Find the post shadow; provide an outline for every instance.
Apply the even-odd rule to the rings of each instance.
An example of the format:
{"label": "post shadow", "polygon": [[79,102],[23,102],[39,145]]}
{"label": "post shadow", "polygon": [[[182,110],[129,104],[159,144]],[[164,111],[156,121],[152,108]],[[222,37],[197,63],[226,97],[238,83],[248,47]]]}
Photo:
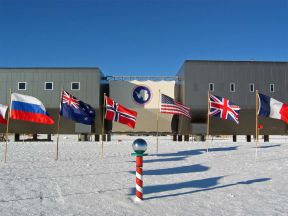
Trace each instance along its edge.
{"label": "post shadow", "polygon": [[171,191],[179,189],[188,188],[200,188],[202,189],[195,190],[179,193],[169,194],[165,195],[161,195],[145,198],[145,200],[148,200],[160,198],[171,197],[190,194],[202,192],[219,189],[238,185],[248,185],[256,183],[259,183],[271,180],[271,178],[262,178],[249,180],[245,181],[241,181],[234,183],[224,185],[216,186],[218,182],[224,176],[218,176],[220,177],[216,177],[199,180],[195,180],[182,183],[159,185],[148,186],[144,187],[144,194],[150,194],[163,192],[167,191]]}
{"label": "post shadow", "polygon": [[[170,175],[187,173],[198,172],[203,172],[209,170],[210,168],[206,166],[204,166],[200,164],[197,164],[193,165],[183,166],[177,167],[167,168],[152,170],[144,170],[143,173],[144,176],[151,175]],[[134,174],[136,173],[133,171],[129,171],[129,173]]]}

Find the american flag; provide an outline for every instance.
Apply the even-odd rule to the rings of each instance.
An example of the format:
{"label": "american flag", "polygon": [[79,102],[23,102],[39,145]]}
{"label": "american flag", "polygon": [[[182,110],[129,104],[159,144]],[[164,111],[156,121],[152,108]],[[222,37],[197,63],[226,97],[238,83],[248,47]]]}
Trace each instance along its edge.
{"label": "american flag", "polygon": [[232,120],[238,124],[239,124],[239,117],[240,107],[236,105],[232,102],[225,98],[224,98],[210,94],[209,100],[210,102],[210,110],[209,115],[212,116],[219,117],[217,118]]}
{"label": "american flag", "polygon": [[190,112],[190,108],[186,106],[181,103],[176,101],[170,97],[164,94],[161,94],[161,100],[160,113],[175,114],[183,115],[189,118],[191,118]]}
{"label": "american flag", "polygon": [[128,109],[120,104],[115,102],[114,100],[106,96],[105,95],[106,106],[105,119],[118,122],[126,125],[132,128],[135,128],[136,120],[137,116],[137,112],[133,110]]}

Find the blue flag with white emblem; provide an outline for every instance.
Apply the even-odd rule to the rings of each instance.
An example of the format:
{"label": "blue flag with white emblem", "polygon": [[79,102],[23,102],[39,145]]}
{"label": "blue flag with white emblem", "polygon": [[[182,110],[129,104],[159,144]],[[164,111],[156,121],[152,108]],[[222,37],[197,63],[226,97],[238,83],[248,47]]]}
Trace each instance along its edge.
{"label": "blue flag with white emblem", "polygon": [[94,123],[95,119],[96,112],[95,111],[90,105],[83,102],[75,97],[71,94],[66,91],[63,90],[62,93],[60,107],[60,115],[74,121],[88,125],[92,125]]}

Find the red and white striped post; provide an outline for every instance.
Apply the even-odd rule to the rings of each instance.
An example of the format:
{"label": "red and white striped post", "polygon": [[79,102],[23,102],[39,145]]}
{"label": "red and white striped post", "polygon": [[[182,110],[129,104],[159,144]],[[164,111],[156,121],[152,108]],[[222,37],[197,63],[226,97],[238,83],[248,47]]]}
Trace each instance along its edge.
{"label": "red and white striped post", "polygon": [[147,144],[145,140],[143,139],[137,139],[133,142],[132,146],[135,152],[135,153],[130,154],[133,156],[136,156],[136,193],[135,202],[138,202],[143,200],[143,168],[142,170],[143,164],[143,156],[144,156],[148,155],[143,153],[147,150]]}
{"label": "red and white striped post", "polygon": [[136,156],[136,196],[135,201],[142,201],[143,199],[143,174],[142,176],[143,171],[142,166],[143,168],[143,157],[141,156]]}

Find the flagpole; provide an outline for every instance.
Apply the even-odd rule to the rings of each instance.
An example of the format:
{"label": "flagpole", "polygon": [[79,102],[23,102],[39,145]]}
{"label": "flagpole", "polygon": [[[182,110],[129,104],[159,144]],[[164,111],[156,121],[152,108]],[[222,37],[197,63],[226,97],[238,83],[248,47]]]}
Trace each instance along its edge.
{"label": "flagpole", "polygon": [[[58,118],[57,131],[57,137],[56,152],[56,160],[58,160],[59,152],[59,138],[60,124],[61,114],[60,116],[61,109],[59,112]],[[63,88],[62,89],[60,95],[60,101],[61,107],[60,109],[62,108],[62,102]]]}
{"label": "flagpole", "polygon": [[104,111],[105,113],[106,99],[106,93],[104,93],[103,105],[102,112],[102,137],[101,142],[102,140],[101,147],[101,157],[103,157],[104,151],[104,146],[103,142],[104,132],[105,126],[104,128],[105,120],[105,115]]}
{"label": "flagpole", "polygon": [[156,154],[158,154],[159,140],[159,115],[160,105],[160,101],[161,93],[159,88],[158,90],[158,94],[159,92],[158,99],[158,105],[157,116],[156,129],[157,133],[156,131],[157,135],[156,133],[157,140],[156,145]]}
{"label": "flagpole", "polygon": [[9,104],[10,104],[8,117],[7,121],[6,130],[6,136],[5,151],[4,161],[6,164],[7,159],[8,145],[9,135],[8,137],[9,130],[9,126],[11,111],[11,104],[12,100],[11,99],[12,91],[10,88],[10,99]]}
{"label": "flagpole", "polygon": [[207,103],[208,101],[207,108],[207,124],[206,139],[206,149],[208,154],[208,142],[207,144],[208,140],[210,131],[209,132],[210,125],[210,121],[209,116],[210,118],[209,114],[210,108],[210,93],[208,90],[208,95],[207,100],[208,98]]}
{"label": "flagpole", "polygon": [[255,136],[256,140],[256,158],[257,156],[257,152],[259,137],[258,121],[258,111],[259,107],[258,94],[258,90],[256,90],[256,98],[255,96],[256,104],[256,114],[255,112],[256,116],[256,127],[255,125],[256,133],[255,131],[256,138]]}

